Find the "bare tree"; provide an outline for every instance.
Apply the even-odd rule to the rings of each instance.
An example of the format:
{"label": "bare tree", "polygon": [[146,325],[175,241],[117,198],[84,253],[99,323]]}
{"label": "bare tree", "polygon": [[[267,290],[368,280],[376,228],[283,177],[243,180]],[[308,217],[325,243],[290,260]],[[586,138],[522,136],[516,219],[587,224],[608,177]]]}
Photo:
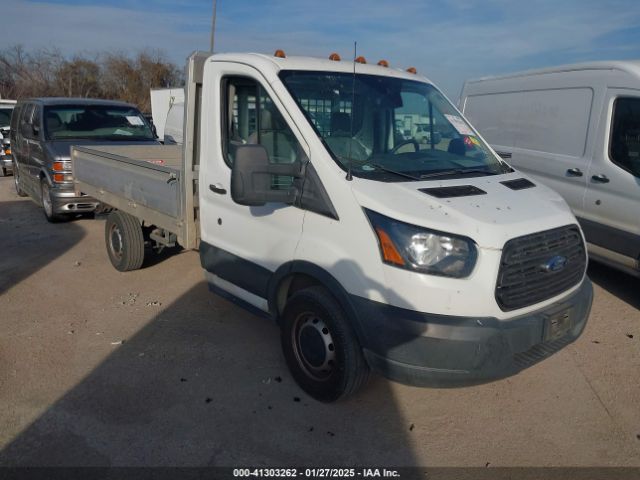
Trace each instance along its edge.
{"label": "bare tree", "polygon": [[96,97],[122,100],[136,105],[143,111],[150,111],[149,89],[154,88],[161,88],[181,86],[184,82],[182,71],[166,58],[162,52],[155,50],[142,50],[133,57],[123,52],[102,53],[92,57],[87,54],[79,54],[67,59],[55,48],[37,50],[30,53],[18,44],[0,51],[0,96],[14,99],[39,96]]}

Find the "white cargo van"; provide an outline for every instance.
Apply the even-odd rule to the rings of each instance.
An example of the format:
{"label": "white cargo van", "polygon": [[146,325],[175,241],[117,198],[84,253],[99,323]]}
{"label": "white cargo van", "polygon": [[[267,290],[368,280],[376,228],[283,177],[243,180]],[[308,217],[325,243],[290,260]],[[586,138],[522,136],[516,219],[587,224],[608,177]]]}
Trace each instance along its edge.
{"label": "white cargo van", "polygon": [[174,88],[168,88],[150,89],[150,99],[153,123],[157,135],[160,140],[163,140],[165,136],[165,129],[168,117],[174,104],[179,103],[184,103],[184,88],[178,87]]}
{"label": "white cargo van", "polygon": [[637,276],[640,269],[640,61],[618,61],[571,65],[466,81],[459,102],[460,109],[479,130],[495,150],[515,167],[560,193],[572,208],[585,233],[591,257]]}
{"label": "white cargo van", "polygon": [[[146,246],[179,245],[200,250],[200,260],[211,289],[279,322],[284,356],[299,386],[317,399],[329,402],[352,393],[364,384],[370,369],[396,380],[416,385],[446,386],[471,384],[511,375],[543,359],[575,340],[585,327],[592,301],[592,285],[585,275],[587,258],[582,233],[567,204],[553,191],[528,179],[505,164],[428,79],[413,72],[378,65],[284,55],[272,56],[257,54],[194,54],[188,63],[185,102],[184,143],[180,146],[74,148],[72,157],[77,191],[93,195],[111,209],[105,228],[106,251],[114,267],[124,272],[142,266]],[[439,139],[430,134],[426,145],[396,130],[406,116],[431,119],[430,131],[448,132]]]}

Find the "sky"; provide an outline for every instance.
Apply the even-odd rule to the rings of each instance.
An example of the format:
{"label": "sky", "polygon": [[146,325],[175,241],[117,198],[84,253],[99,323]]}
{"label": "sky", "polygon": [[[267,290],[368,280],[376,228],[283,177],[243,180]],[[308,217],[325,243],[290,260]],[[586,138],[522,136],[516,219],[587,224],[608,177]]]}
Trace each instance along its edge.
{"label": "sky", "polygon": [[[541,0],[537,1],[503,0],[353,0],[218,0],[215,46],[215,52],[258,52],[270,54],[280,48],[290,55],[328,56],[332,52],[339,52],[343,58],[352,58],[354,40],[358,45],[358,52],[372,62],[385,58],[396,68],[416,67],[455,101],[465,79],[555,65],[593,60],[640,59],[640,9],[636,0]],[[212,0],[101,0],[0,0],[3,23],[3,41],[4,45],[21,44],[28,49],[57,47],[67,56],[104,51],[136,52],[145,48],[159,49],[180,66],[193,50],[209,50]]]}

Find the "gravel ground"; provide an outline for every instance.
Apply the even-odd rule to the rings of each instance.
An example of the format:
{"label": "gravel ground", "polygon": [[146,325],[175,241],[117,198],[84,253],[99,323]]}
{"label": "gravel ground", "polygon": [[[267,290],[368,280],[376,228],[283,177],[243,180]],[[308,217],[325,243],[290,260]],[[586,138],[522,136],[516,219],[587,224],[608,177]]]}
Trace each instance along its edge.
{"label": "gravel ground", "polygon": [[640,280],[594,264],[589,273],[595,284],[595,302],[586,331],[576,343],[515,377],[481,386],[443,390],[411,388],[376,377],[357,397],[332,405],[323,405],[305,396],[295,385],[281,357],[277,326],[207,291],[196,252],[179,252],[139,271],[122,274],[112,269],[104,249],[104,221],[86,218],[55,225],[46,222],[39,206],[14,194],[12,178],[0,178],[0,465],[176,465],[317,465],[524,466],[640,466]]}

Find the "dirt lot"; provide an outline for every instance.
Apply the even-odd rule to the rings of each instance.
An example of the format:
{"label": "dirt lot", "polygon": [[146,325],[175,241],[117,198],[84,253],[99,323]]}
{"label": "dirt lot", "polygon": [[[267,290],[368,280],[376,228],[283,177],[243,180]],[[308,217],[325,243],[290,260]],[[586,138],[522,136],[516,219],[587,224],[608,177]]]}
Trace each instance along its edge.
{"label": "dirt lot", "polygon": [[196,252],[181,252],[140,271],[123,274],[112,269],[103,246],[103,220],[83,219],[56,225],[47,224],[39,207],[15,195],[11,177],[0,179],[0,465],[324,465],[353,464],[447,466],[640,466],[640,281],[596,264],[589,269],[595,285],[595,303],[586,331],[578,341],[546,361],[514,377],[483,386],[451,390],[417,389],[375,378],[359,396],[338,404],[322,405],[305,396],[292,381],[281,355],[276,324],[253,315],[207,291]]}

